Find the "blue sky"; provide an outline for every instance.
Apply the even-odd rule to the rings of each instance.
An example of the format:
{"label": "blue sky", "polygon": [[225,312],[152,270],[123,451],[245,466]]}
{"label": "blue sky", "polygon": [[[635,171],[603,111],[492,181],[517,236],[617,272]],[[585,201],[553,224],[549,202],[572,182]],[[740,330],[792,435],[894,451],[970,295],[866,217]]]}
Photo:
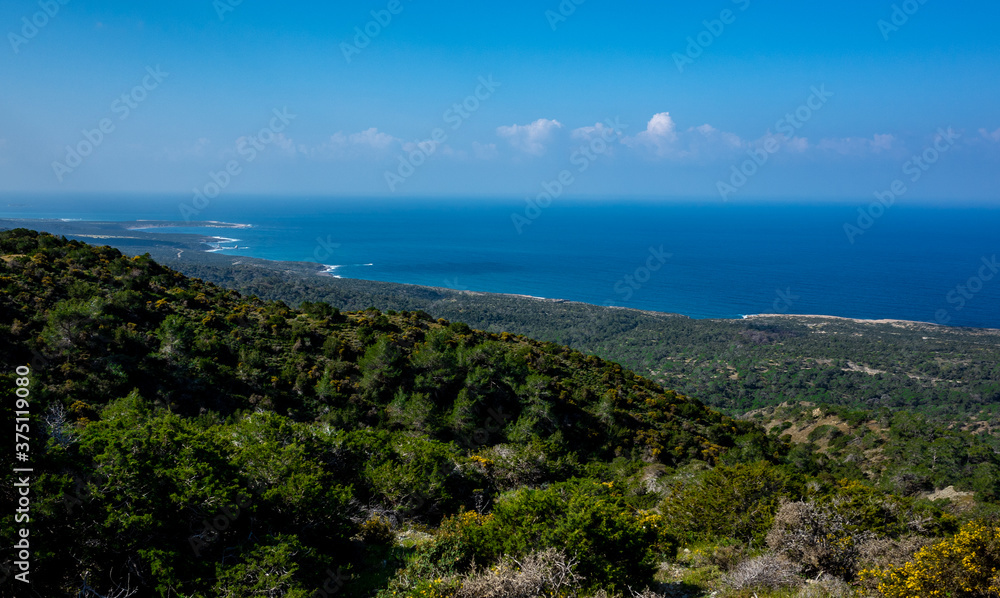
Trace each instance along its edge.
{"label": "blue sky", "polygon": [[925,1],[812,3],[748,0],[675,3],[611,3],[600,0],[491,3],[487,6],[446,1],[386,0],[340,3],[217,0],[142,2],[5,0],[0,13],[0,192],[165,192],[276,193],[311,195],[450,196],[534,196],[547,190],[565,197],[701,198],[734,201],[763,198],[858,201],[903,180],[908,201],[1000,204],[1000,44],[998,3]]}

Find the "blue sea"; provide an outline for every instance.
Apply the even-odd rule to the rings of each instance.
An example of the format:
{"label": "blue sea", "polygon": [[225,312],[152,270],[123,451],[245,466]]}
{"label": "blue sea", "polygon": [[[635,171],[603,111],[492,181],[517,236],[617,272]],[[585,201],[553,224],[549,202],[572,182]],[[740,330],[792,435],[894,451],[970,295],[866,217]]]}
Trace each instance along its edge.
{"label": "blue sea", "polygon": [[[900,203],[878,210],[868,198],[820,205],[787,203],[731,204],[670,201],[555,201],[545,208],[529,208],[524,200],[474,199],[396,199],[392,200],[222,196],[211,201],[194,219],[249,224],[245,229],[190,228],[158,229],[162,232],[192,232],[223,237],[221,255],[315,262],[334,276],[563,299],[682,314],[697,318],[734,318],[757,313],[820,314],[857,318],[918,320],[960,326],[1000,328],[1000,273],[995,259],[1000,255],[1000,209],[979,207],[919,207]],[[94,220],[181,219],[180,204],[191,204],[191,197],[19,197],[8,194],[1,198],[4,218],[56,218]]]}

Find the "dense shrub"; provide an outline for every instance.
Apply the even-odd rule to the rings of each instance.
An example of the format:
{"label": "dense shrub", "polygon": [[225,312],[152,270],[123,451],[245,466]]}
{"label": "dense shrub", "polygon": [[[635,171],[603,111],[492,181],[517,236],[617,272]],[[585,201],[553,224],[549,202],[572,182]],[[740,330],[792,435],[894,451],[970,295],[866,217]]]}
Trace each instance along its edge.
{"label": "dense shrub", "polygon": [[820,507],[810,502],[792,502],[782,505],[775,518],[773,526],[767,537],[768,546],[789,559],[805,566],[807,572],[823,572],[842,577],[853,577],[859,553],[859,545],[871,539],[873,535],[871,531],[852,532],[853,525],[845,515],[829,508]]}
{"label": "dense shrub", "polygon": [[494,563],[504,556],[521,557],[544,548],[562,548],[569,551],[569,556],[579,560],[577,570],[588,586],[624,589],[625,585],[640,586],[651,582],[656,563],[663,557],[672,556],[676,548],[673,539],[665,533],[662,518],[658,515],[637,511],[627,505],[622,495],[609,484],[598,483],[591,480],[572,480],[541,490],[525,489],[505,497],[497,502],[493,512],[486,516],[468,512],[444,521],[438,538],[423,557],[441,568],[458,573],[469,569],[473,563]]}
{"label": "dense shrub", "polygon": [[547,482],[571,477],[578,467],[573,455],[554,456],[537,438],[522,444],[503,444],[490,447],[481,451],[491,481],[499,491],[513,490],[525,486],[537,486]]}
{"label": "dense shrub", "polygon": [[298,579],[299,566],[294,558],[309,550],[296,540],[282,537],[265,539],[246,554],[235,564],[217,566],[217,580],[213,589],[214,595],[223,598],[243,598],[249,596],[296,598],[309,598],[309,585]]}
{"label": "dense shrub", "polygon": [[676,483],[667,499],[661,505],[661,510],[673,533],[688,541],[706,538],[730,537],[746,542],[761,541],[771,526],[774,515],[782,499],[801,496],[805,490],[805,477],[762,462],[744,465],[720,466]]}
{"label": "dense shrub", "polygon": [[391,546],[395,541],[395,537],[389,520],[382,516],[375,516],[362,523],[359,527],[358,533],[356,537],[362,542],[368,545]]}

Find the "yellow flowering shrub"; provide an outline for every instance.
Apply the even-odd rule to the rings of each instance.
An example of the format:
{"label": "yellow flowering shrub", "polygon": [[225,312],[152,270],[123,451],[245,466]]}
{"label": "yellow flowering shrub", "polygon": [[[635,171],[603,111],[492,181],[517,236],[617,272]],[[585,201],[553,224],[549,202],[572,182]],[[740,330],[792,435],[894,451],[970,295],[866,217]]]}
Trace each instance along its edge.
{"label": "yellow flowering shrub", "polygon": [[366,521],[360,525],[357,536],[359,539],[367,545],[373,545],[390,546],[395,543],[395,537],[390,523],[385,517],[377,516]]}
{"label": "yellow flowering shrub", "polygon": [[972,522],[963,526],[955,536],[922,549],[915,554],[912,560],[901,566],[861,571],[862,580],[875,582],[879,592],[887,598],[984,597],[994,598],[1000,596],[1000,525],[981,522]]}
{"label": "yellow flowering shrub", "polygon": [[469,458],[470,462],[487,469],[494,465],[494,460],[484,457],[480,455],[470,455]]}
{"label": "yellow flowering shrub", "polygon": [[451,578],[436,578],[417,581],[413,588],[409,589],[392,592],[391,596],[394,598],[453,598],[460,587],[460,583],[457,579]]}

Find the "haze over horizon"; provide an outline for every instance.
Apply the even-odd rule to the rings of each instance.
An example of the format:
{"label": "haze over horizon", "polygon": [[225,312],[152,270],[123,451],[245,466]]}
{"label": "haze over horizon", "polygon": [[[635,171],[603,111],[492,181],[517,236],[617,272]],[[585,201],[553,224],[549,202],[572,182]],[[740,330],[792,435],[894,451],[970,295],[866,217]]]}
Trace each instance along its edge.
{"label": "haze over horizon", "polygon": [[891,190],[907,202],[1000,205],[996,189],[1000,160],[1000,39],[994,34],[1000,5],[983,3],[956,5],[924,0],[866,3],[859,0],[814,6],[737,0],[670,6],[611,5],[593,0],[506,3],[503,7],[382,0],[339,6],[203,0],[160,4],[13,0],[0,7],[0,24],[7,45],[1,52],[0,193],[192,193],[195,189],[237,194],[445,196],[685,197],[715,200],[864,198]]}

